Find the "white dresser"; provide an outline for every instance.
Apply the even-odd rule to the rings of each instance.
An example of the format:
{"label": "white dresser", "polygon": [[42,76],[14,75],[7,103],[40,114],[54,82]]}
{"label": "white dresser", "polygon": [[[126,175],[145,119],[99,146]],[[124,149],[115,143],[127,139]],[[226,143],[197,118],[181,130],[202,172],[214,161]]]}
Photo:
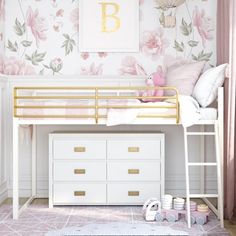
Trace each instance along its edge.
{"label": "white dresser", "polygon": [[51,133],[49,136],[49,207],[53,207],[53,205],[141,205],[149,197],[160,197],[164,192],[164,133]]}

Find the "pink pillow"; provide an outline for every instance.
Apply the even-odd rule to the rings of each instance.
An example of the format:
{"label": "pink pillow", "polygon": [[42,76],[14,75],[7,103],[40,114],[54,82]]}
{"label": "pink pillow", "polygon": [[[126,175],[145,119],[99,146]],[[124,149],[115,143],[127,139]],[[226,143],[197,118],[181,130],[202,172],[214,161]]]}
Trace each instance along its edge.
{"label": "pink pillow", "polygon": [[[205,64],[205,61],[198,62],[182,60],[184,61],[179,61],[174,64],[169,65],[171,66],[167,66],[166,77],[166,86],[176,87],[181,95],[187,95],[191,96],[195,85],[200,75],[201,74]],[[173,91],[166,90],[165,93],[166,96],[170,96],[175,95]]]}

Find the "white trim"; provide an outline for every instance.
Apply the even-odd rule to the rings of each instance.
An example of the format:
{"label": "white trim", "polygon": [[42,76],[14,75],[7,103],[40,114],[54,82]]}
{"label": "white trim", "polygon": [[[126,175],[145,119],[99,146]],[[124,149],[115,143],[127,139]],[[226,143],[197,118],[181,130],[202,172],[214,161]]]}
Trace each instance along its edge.
{"label": "white trim", "polygon": [[8,198],[8,192],[7,185],[7,181],[3,182],[0,186],[0,204],[5,200]]}

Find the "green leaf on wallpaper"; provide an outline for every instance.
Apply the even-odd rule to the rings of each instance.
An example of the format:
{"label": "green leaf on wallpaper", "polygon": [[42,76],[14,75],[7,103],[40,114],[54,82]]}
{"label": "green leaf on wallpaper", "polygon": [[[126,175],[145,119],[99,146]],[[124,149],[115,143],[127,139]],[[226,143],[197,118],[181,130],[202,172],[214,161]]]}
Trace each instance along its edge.
{"label": "green leaf on wallpaper", "polygon": [[179,43],[176,39],[175,42],[174,49],[179,52],[183,52],[185,47],[183,42]]}
{"label": "green leaf on wallpaper", "polygon": [[39,75],[44,75],[44,68],[40,70]]}
{"label": "green leaf on wallpaper", "polygon": [[18,36],[22,36],[25,32],[26,28],[25,30],[25,23],[21,24],[16,17],[14,28],[15,32]]}
{"label": "green leaf on wallpaper", "polygon": [[32,61],[30,62],[34,65],[37,65],[44,60],[44,58],[46,54],[46,52],[44,53],[38,53],[37,50],[30,56],[26,54],[25,56],[26,60]]}
{"label": "green leaf on wallpaper", "polygon": [[190,40],[188,43],[188,44],[190,47],[194,47],[198,46],[199,42],[198,41]]}
{"label": "green leaf on wallpaper", "polygon": [[48,65],[44,64],[43,66],[48,69],[50,69],[50,67]]}
{"label": "green leaf on wallpaper", "polygon": [[192,23],[188,24],[187,23],[184,19],[185,18],[182,18],[182,22],[180,28],[183,35],[188,36],[192,33],[193,29],[192,27]]}
{"label": "green leaf on wallpaper", "polygon": [[9,40],[8,39],[7,47],[10,51],[15,52],[17,52],[18,48],[18,46],[17,42],[13,43]]}
{"label": "green leaf on wallpaper", "polygon": [[193,54],[192,55],[193,60],[200,61],[209,61],[213,53],[212,52],[208,53],[205,53],[203,49],[198,55],[199,56],[197,56]]}
{"label": "green leaf on wallpaper", "polygon": [[164,28],[165,24],[165,16],[163,11],[162,10],[161,16],[159,18],[159,22]]}
{"label": "green leaf on wallpaper", "polygon": [[23,40],[21,43],[24,47],[28,47],[31,46],[32,42],[32,41]]}
{"label": "green leaf on wallpaper", "polygon": [[63,35],[65,38],[66,39],[63,43],[61,47],[63,48],[64,46],[65,50],[65,55],[66,55],[70,54],[73,50],[75,45],[76,45],[75,41],[71,38],[70,37],[68,34],[63,34]]}

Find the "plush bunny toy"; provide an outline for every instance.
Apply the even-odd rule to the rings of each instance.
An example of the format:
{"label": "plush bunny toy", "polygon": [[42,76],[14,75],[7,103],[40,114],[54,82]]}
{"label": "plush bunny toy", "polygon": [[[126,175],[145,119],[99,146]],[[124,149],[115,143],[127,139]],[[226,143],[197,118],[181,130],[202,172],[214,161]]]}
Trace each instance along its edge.
{"label": "plush bunny toy", "polygon": [[[164,73],[160,70],[150,75],[149,78],[146,79],[146,86],[149,87],[154,87],[165,86],[166,79],[165,78]],[[164,94],[164,90],[158,89],[154,90],[150,89],[150,90],[143,91],[140,95],[145,97],[146,96],[163,96]],[[152,102],[159,101],[162,99],[154,98],[143,98],[142,101],[145,102]]]}

